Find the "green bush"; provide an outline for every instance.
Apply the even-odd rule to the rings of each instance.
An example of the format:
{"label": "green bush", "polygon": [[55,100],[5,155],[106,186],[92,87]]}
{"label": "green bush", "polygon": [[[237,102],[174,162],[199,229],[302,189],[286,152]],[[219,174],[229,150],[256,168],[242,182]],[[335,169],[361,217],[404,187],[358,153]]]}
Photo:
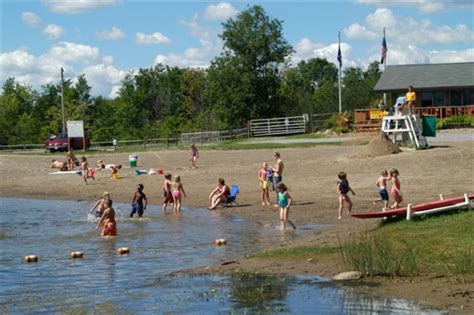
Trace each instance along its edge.
{"label": "green bush", "polygon": [[457,116],[453,116],[445,118],[439,119],[437,122],[437,129],[446,129],[452,127],[468,127],[473,128],[474,126],[474,116],[460,115],[455,115]]}

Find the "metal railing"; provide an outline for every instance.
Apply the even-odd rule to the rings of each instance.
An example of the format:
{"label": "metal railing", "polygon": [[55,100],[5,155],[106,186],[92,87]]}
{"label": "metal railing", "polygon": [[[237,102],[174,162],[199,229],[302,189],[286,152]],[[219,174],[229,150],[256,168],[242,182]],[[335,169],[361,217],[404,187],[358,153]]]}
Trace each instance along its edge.
{"label": "metal railing", "polygon": [[250,134],[255,137],[262,136],[284,135],[305,133],[309,115],[305,114],[300,116],[286,117],[273,118],[267,119],[261,119],[251,120],[249,124],[250,128]]}
{"label": "metal railing", "polygon": [[189,145],[193,143],[201,145],[208,144],[214,144],[219,143],[223,140],[233,139],[247,137],[248,133],[246,128],[239,129],[235,129],[220,131],[208,131],[202,132],[182,133],[180,138],[181,144],[185,145]]}

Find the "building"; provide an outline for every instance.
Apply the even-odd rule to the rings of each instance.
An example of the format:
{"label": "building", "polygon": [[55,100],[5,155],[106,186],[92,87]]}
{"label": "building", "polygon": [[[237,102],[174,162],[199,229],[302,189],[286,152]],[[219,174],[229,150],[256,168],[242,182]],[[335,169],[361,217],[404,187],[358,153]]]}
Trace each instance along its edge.
{"label": "building", "polygon": [[448,117],[454,115],[474,115],[474,62],[466,62],[462,63],[428,64],[404,65],[399,65],[387,66],[376,85],[374,91],[387,94],[387,103],[393,104],[398,96],[404,96],[409,86],[413,86],[417,96],[415,106],[415,110],[422,113],[435,115],[439,118]]}

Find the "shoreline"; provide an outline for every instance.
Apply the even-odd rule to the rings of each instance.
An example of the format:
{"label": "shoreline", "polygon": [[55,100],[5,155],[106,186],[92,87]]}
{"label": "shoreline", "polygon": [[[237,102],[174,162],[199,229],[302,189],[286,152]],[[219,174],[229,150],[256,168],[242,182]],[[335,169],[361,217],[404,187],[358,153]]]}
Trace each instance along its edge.
{"label": "shoreline", "polygon": [[[422,202],[436,199],[439,193],[444,193],[445,197],[462,194],[474,190],[474,183],[468,176],[464,176],[465,170],[471,168],[474,155],[472,142],[459,143],[423,151],[407,151],[400,154],[361,159],[352,158],[363,146],[333,146],[287,149],[279,150],[285,165],[284,179],[295,202],[291,208],[290,219],[298,226],[302,223],[328,225],[321,229],[297,236],[295,240],[269,245],[268,248],[303,246],[333,247],[338,245],[338,239],[342,240],[377,228],[379,221],[352,219],[344,212],[342,221],[337,221],[337,196],[335,192],[336,174],[341,170],[345,170],[357,195],[353,199],[355,211],[378,211],[371,203],[376,194],[374,183],[380,169],[394,167],[400,170],[403,190],[409,202]],[[264,226],[278,222],[278,210],[272,206],[260,206],[257,173],[263,161],[271,163],[272,150],[250,150],[246,151],[203,151],[197,169],[192,170],[187,162],[188,152],[178,151],[139,152],[139,169],[160,168],[181,176],[188,198],[184,199],[184,208],[208,208],[208,193],[214,188],[217,177],[223,177],[229,185],[236,183],[240,185],[241,191],[237,199],[241,207],[220,208],[216,210],[224,215],[235,215]],[[125,168],[121,171],[122,179],[114,181],[109,178],[109,172],[97,172],[97,179],[87,186],[83,185],[82,178],[76,175],[47,175],[55,170],[48,169],[51,159],[62,155],[41,156],[37,155],[0,155],[0,170],[5,180],[0,183],[0,196],[16,198],[71,200],[90,200],[91,204],[105,191],[110,192],[113,200],[117,202],[130,203],[136,183],[143,183],[150,204],[161,205],[161,184],[163,177],[158,175],[133,176],[133,169]],[[474,291],[469,290],[469,284],[454,284],[447,276],[433,275],[423,275],[415,278],[365,278],[358,283],[367,290],[371,289],[363,284],[366,280],[377,283],[376,290],[391,296],[405,298],[427,306],[458,313],[470,313],[474,307]],[[209,266],[207,272],[224,273],[239,270],[291,274],[314,275],[329,277],[346,270],[337,261],[337,253],[302,259],[237,258],[239,264]],[[106,154],[94,153],[88,156],[91,166],[98,158],[110,163],[127,164],[128,153]],[[440,178],[451,184],[448,188]],[[199,268],[188,272],[203,271]],[[423,185],[418,184],[423,177]],[[452,163],[454,156],[457,163]],[[270,193],[271,200],[275,195]]]}

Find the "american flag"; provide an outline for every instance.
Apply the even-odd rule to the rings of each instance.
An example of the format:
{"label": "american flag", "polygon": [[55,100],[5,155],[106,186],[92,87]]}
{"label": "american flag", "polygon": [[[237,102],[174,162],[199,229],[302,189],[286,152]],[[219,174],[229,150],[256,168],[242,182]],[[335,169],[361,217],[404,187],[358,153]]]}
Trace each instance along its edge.
{"label": "american flag", "polygon": [[386,60],[387,48],[386,39],[385,41],[385,36],[383,37],[381,53],[382,54],[381,59],[381,64],[385,64],[384,63]]}
{"label": "american flag", "polygon": [[342,55],[340,46],[340,42],[339,45],[337,57],[337,59],[339,63],[340,68],[342,65]]}

